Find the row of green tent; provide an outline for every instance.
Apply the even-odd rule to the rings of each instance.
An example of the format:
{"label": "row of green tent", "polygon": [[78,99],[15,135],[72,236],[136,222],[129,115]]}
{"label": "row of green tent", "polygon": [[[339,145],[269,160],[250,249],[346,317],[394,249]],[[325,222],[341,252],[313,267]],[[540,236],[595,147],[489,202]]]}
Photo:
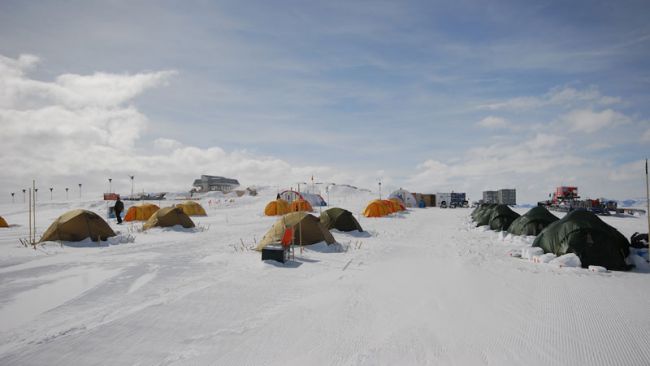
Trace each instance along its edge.
{"label": "row of green tent", "polygon": [[335,240],[329,230],[334,229],[341,231],[348,232],[357,230],[361,232],[363,229],[350,211],[340,208],[335,207],[322,212],[319,218],[304,211],[294,212],[283,215],[271,228],[264,236],[255,249],[259,251],[268,245],[273,244],[285,244],[292,243],[298,245],[310,245],[324,241],[328,244],[333,244]]}
{"label": "row of green tent", "polygon": [[[91,211],[80,209],[76,209],[67,212],[57,218],[48,228],[42,236],[39,243],[50,241],[64,241],[77,242],[89,238],[93,241],[104,241],[116,235],[107,222],[97,214]],[[195,227],[194,223],[181,207],[166,207],[158,210],[147,220],[143,226],[144,231],[153,227],[169,227],[179,225],[185,228],[190,228]]]}
{"label": "row of green tent", "polygon": [[478,226],[488,225],[494,231],[506,231],[514,235],[527,235],[536,236],[532,246],[542,248],[545,253],[552,253],[559,256],[569,253],[574,253],[580,258],[582,266],[586,268],[590,265],[602,266],[611,270],[628,270],[629,266],[625,261],[629,254],[629,241],[617,230],[603,221],[593,213],[585,210],[573,210],[560,219],[551,213],[544,207],[538,206],[533,208],[521,216],[506,205],[488,204],[483,204],[473,211],[471,216]]}

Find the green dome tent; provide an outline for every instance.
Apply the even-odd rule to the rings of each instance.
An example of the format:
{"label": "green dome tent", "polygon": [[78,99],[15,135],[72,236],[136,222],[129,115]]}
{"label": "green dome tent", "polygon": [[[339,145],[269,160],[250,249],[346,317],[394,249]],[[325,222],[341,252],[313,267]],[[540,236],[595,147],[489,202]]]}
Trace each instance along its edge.
{"label": "green dome tent", "polygon": [[513,221],[508,229],[508,232],[515,235],[523,235],[536,236],[540,234],[542,230],[555,221],[560,220],[556,216],[549,212],[545,207],[538,206],[531,209],[525,214]]}
{"label": "green dome tent", "polygon": [[485,203],[482,203],[476,207],[471,213],[471,219],[475,221],[477,217],[478,214],[486,208],[487,208],[489,204]]}
{"label": "green dome tent", "polygon": [[593,213],[583,210],[576,210],[568,213],[565,217],[551,224],[538,235],[533,244],[534,247],[541,247],[545,253],[552,253],[559,256],[568,253],[574,253],[579,257],[584,268],[590,265],[602,266],[612,270],[625,270],[630,269],[625,261],[629,253],[629,244],[626,238],[617,230],[604,222]]}
{"label": "green dome tent", "polygon": [[498,204],[483,204],[472,213],[472,219],[478,224],[475,226],[481,226],[488,225],[490,220],[491,215],[493,210]]}
{"label": "green dome tent", "polygon": [[321,213],[320,218],[320,222],[327,230],[335,229],[346,232],[357,230],[362,232],[363,230],[358,222],[350,211],[340,208],[334,207],[336,208],[331,208]]}
{"label": "green dome tent", "polygon": [[512,210],[508,205],[500,204],[492,209],[489,221],[489,225],[491,230],[498,231],[502,231],[507,230],[513,221],[514,221],[521,216]]}

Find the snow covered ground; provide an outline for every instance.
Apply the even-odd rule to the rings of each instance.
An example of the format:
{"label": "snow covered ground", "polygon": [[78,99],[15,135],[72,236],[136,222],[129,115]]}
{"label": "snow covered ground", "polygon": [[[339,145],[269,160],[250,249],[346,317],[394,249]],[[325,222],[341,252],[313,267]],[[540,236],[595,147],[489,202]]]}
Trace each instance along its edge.
{"label": "snow covered ground", "polygon": [[[276,218],[262,216],[264,205],[276,195],[275,190],[262,190],[260,196],[235,198],[207,197],[201,201],[210,216],[196,219],[199,230],[154,230],[138,233],[138,226],[110,224],[121,236],[102,245],[86,241],[74,247],[51,243],[36,250],[21,247],[17,238],[27,236],[27,212],[24,203],[0,205],[0,213],[13,227],[0,230],[0,365],[315,365],[480,365],[650,365],[650,268],[644,264],[632,272],[603,272],[571,267],[571,261],[539,263],[509,255],[525,252],[531,238],[515,238],[473,227],[469,222],[469,209],[411,209],[406,213],[378,219],[359,218],[367,233],[333,233],[339,245],[320,244],[296,251],[296,260],[284,265],[260,260],[260,253],[248,249],[268,230]],[[100,201],[67,203],[43,201],[38,207],[37,228],[41,234],[54,218],[71,208],[86,208],[105,215],[107,204]],[[342,189],[330,192],[331,204],[359,213],[372,196],[366,192]],[[604,217],[627,237],[636,231],[646,231],[646,217]]]}

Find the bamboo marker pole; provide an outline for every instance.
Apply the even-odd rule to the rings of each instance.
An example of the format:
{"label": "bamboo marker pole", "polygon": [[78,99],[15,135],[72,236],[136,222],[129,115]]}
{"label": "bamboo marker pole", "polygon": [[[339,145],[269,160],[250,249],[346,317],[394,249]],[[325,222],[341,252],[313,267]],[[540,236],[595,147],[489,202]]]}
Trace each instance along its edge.
{"label": "bamboo marker pole", "polygon": [[29,214],[29,239],[28,239],[31,245],[32,243],[32,192],[30,187],[29,192],[28,212]]}
{"label": "bamboo marker pole", "polygon": [[[299,228],[299,236],[300,250],[301,256],[303,253],[303,242],[302,238],[301,221],[303,220],[299,220],[298,226]],[[301,206],[302,202],[299,201],[298,210],[299,213],[301,210]],[[298,183],[298,195],[300,198],[300,183]]]}
{"label": "bamboo marker pole", "polygon": [[[35,193],[34,193],[33,202],[33,211],[32,209],[33,217],[32,223],[33,225],[33,231],[32,229],[33,234],[33,238],[32,242],[35,247],[36,242],[35,237],[36,239],[36,193]],[[33,188],[34,192],[38,190],[35,188],[35,180],[33,180]]]}
{"label": "bamboo marker pole", "polygon": [[[646,158],[645,166],[646,180],[646,184],[647,204],[647,208],[646,215],[648,222],[648,231],[650,234],[650,187],[648,175],[648,159]],[[650,262],[650,246],[648,249],[647,259],[646,259],[649,264]]]}

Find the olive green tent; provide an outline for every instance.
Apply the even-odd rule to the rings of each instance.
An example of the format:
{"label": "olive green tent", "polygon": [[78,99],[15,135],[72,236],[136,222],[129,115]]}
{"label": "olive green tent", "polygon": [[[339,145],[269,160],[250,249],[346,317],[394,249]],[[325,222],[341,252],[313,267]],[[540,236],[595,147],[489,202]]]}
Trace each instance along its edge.
{"label": "olive green tent", "polygon": [[81,209],[75,209],[67,212],[56,219],[49,227],[42,236],[39,242],[52,241],[67,241],[74,242],[81,241],[90,237],[92,241],[96,241],[100,240],[105,241],[109,237],[117,236],[107,223],[100,216],[93,212]]}
{"label": "olive green tent", "polygon": [[478,224],[475,226],[481,226],[488,225],[492,214],[492,210],[498,205],[496,204],[483,204],[472,213],[472,219]]}
{"label": "olive green tent", "polygon": [[591,265],[603,266],[611,270],[625,270],[629,268],[625,261],[629,253],[629,244],[626,238],[617,230],[604,222],[594,214],[585,210],[576,210],[569,213],[561,219],[551,224],[538,235],[533,244],[534,247],[541,247],[545,253],[552,253],[559,256],[568,253],[574,253],[581,259],[582,268]]}
{"label": "olive green tent", "polygon": [[551,213],[544,207],[540,206],[536,206],[520,217],[513,221],[508,229],[508,232],[515,235],[522,235],[537,236],[542,230],[555,221],[560,219]]}
{"label": "olive green tent", "polygon": [[291,228],[293,232],[293,242],[297,245],[306,245],[313,244],[324,241],[328,244],[332,244],[336,242],[331,234],[320,222],[318,218],[304,211],[300,211],[283,215],[271,228],[264,236],[255,250],[261,251],[267,245],[281,242],[287,228]]}
{"label": "olive green tent", "polygon": [[362,232],[363,230],[358,222],[350,211],[340,208],[336,208],[331,208],[321,213],[320,218],[320,222],[327,230],[334,229],[346,232],[357,230]]}
{"label": "olive green tent", "polygon": [[475,221],[478,214],[488,206],[490,204],[484,203],[482,203],[476,207],[471,213],[471,218]]}
{"label": "olive green tent", "polygon": [[166,207],[158,210],[151,216],[143,226],[144,231],[154,227],[169,227],[177,225],[180,225],[185,228],[193,228],[195,225],[188,215],[184,213],[183,209],[179,207]]}
{"label": "olive green tent", "polygon": [[512,210],[508,205],[503,204],[499,204],[492,209],[489,221],[490,230],[501,231],[507,230],[511,223],[519,217],[521,216]]}

